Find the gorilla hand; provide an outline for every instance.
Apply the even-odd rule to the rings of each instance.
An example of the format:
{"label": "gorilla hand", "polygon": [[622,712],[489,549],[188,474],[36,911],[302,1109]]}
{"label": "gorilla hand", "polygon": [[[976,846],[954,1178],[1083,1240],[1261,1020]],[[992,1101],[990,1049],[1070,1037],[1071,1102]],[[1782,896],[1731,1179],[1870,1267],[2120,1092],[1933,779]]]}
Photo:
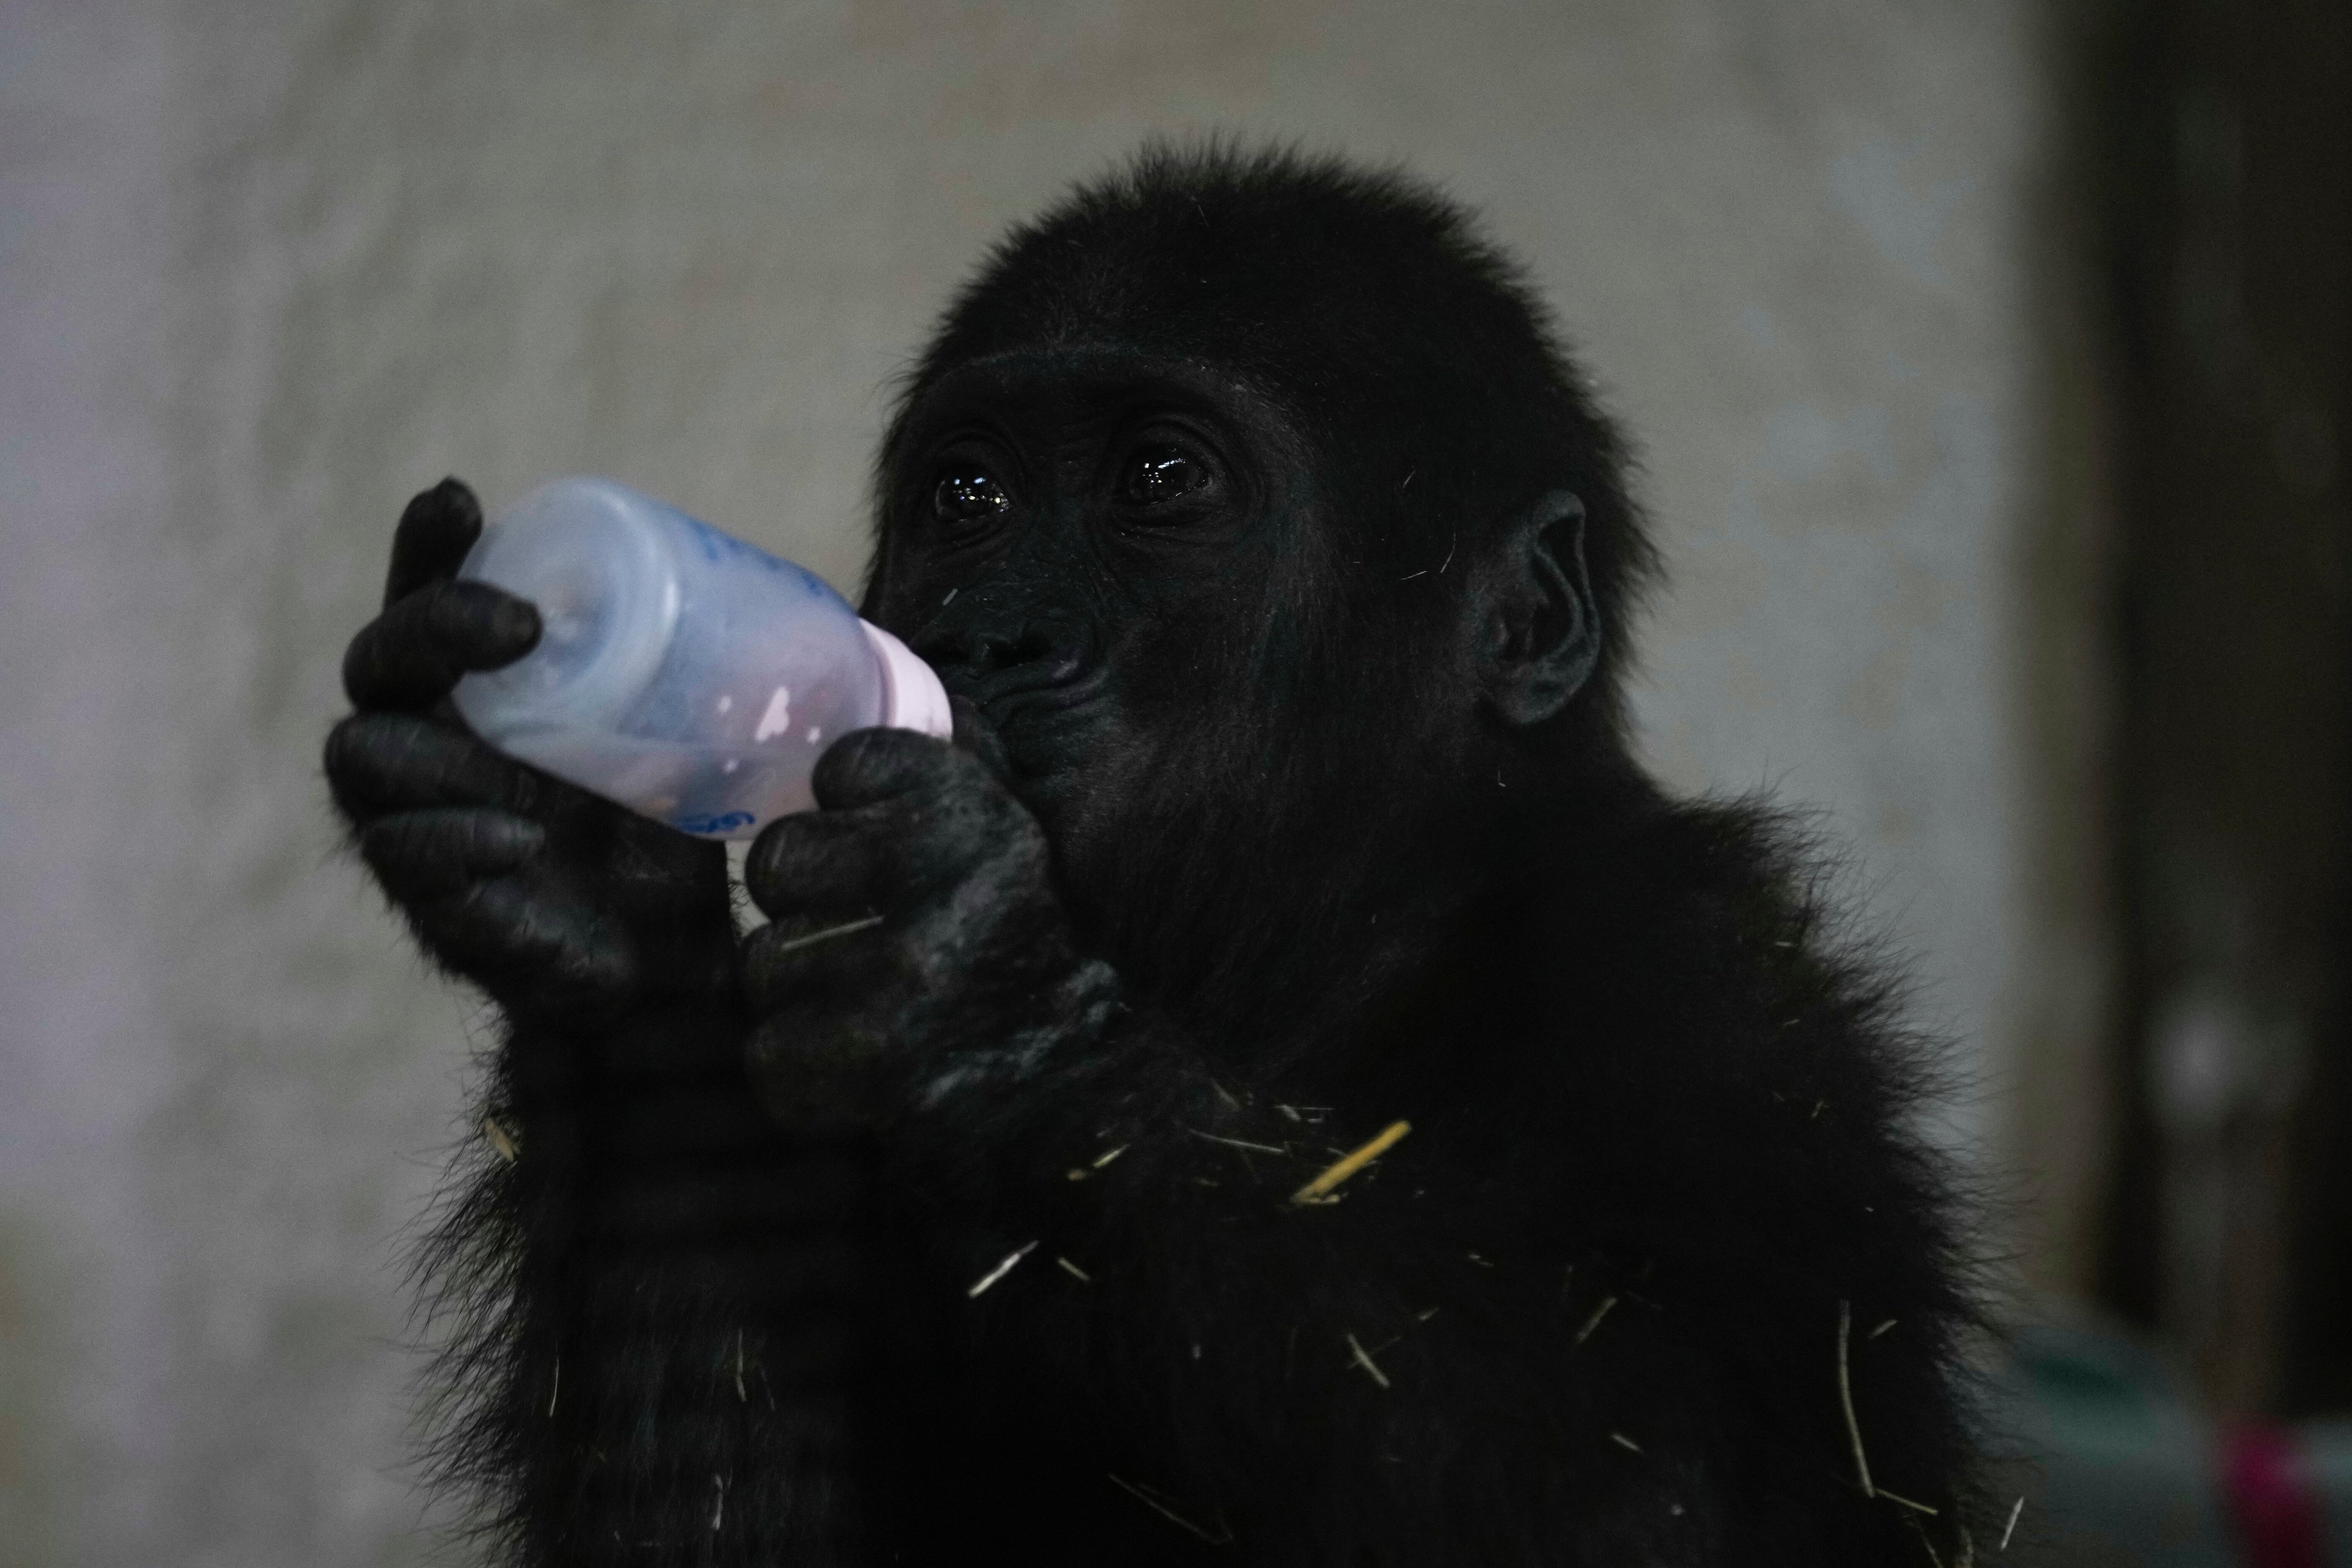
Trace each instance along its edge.
{"label": "gorilla hand", "polygon": [[334,728],[326,745],[326,774],[363,858],[439,963],[480,984],[508,1010],[553,1015],[662,995],[718,992],[726,985],[734,934],[723,847],[673,832],[498,753],[466,730],[446,698],[462,673],[510,664],[535,645],[541,627],[533,606],[486,584],[454,581],[454,574],[482,528],[479,505],[467,486],[448,479],[409,502],[394,536],[383,613],[352,638],[343,666],[345,688],[357,711]]}
{"label": "gorilla hand", "polygon": [[744,942],[742,979],[757,1024],[749,1047],[750,1073],[768,1109],[789,1125],[814,1130],[879,1125],[924,1110],[984,1080],[1002,1084],[1026,1077],[1055,1048],[1095,1037],[1118,1004],[1118,980],[1107,964],[1081,957],[1051,878],[1046,840],[1036,821],[972,753],[909,731],[873,728],[846,735],[827,750],[812,780],[822,810],[780,819],[758,837],[745,868],[750,896],[774,921]]}

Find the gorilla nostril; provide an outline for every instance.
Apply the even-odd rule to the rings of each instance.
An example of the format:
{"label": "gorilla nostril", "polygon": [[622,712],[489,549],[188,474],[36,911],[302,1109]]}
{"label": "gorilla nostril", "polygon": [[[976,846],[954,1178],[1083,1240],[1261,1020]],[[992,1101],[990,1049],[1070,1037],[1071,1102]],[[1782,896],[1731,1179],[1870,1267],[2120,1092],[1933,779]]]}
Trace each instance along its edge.
{"label": "gorilla nostril", "polygon": [[1066,658],[1074,651],[1066,646],[1069,639],[1055,637],[1046,627],[1026,626],[1011,637],[998,639],[998,663],[1000,667],[1055,660]]}
{"label": "gorilla nostril", "polygon": [[972,676],[992,675],[1030,666],[1045,666],[1072,671],[1084,662],[1084,639],[1074,627],[1039,621],[1024,621],[1006,625],[971,624],[930,628],[910,644],[913,652],[940,671],[958,670]]}
{"label": "gorilla nostril", "polygon": [[1005,664],[999,639],[978,626],[934,627],[908,641],[909,649],[941,673],[955,669],[982,674]]}
{"label": "gorilla nostril", "polygon": [[907,647],[919,658],[937,669],[972,663],[971,639],[961,631],[933,626],[906,637]]}

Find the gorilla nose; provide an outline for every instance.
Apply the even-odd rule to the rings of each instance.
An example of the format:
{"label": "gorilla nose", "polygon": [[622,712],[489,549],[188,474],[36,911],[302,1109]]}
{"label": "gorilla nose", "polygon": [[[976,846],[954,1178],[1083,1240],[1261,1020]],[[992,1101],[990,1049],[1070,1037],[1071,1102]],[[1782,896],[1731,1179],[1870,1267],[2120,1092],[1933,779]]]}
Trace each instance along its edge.
{"label": "gorilla nose", "polygon": [[944,675],[952,668],[978,675],[991,675],[1026,666],[1076,661],[1080,639],[1071,635],[1071,628],[1043,621],[1029,620],[1009,625],[982,617],[956,625],[933,625],[911,644],[913,650]]}
{"label": "gorilla nose", "polygon": [[935,624],[911,643],[913,650],[935,668],[949,690],[982,704],[1019,694],[1069,687],[1080,681],[1092,668],[1091,640],[1079,626],[1067,622],[1032,618],[1012,621],[991,618],[984,612],[953,624]]}

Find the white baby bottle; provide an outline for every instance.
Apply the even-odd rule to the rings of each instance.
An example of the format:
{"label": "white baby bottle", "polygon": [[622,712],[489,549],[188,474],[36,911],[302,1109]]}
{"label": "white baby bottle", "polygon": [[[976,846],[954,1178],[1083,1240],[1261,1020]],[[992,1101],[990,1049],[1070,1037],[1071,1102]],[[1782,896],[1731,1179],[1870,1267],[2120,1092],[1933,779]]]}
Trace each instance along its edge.
{"label": "white baby bottle", "polygon": [[945,738],[952,725],[947,697],[935,674],[894,637],[866,623],[818,576],[607,479],[572,477],[530,492],[482,533],[457,574],[530,600],[541,616],[541,637],[531,652],[508,668],[464,676],[453,693],[457,710],[478,735],[501,751],[684,832],[711,838],[749,839],[774,817],[812,807],[809,776],[828,742],[856,729],[887,724]]}

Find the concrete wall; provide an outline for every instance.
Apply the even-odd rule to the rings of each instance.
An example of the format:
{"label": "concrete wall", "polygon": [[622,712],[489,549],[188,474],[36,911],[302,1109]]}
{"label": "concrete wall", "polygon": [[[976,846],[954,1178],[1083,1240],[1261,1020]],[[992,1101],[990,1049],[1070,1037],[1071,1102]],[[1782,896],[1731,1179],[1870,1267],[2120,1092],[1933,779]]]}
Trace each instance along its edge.
{"label": "concrete wall", "polygon": [[[400,1256],[459,1124],[473,1004],[431,981],[332,841],[314,750],[338,709],[337,649],[371,610],[390,523],[409,491],[455,471],[496,499],[551,473],[606,470],[851,584],[862,565],[862,479],[887,384],[951,285],[995,230],[1153,131],[1239,130],[1409,161],[1476,204],[1534,270],[1647,451],[1646,484],[1679,584],[1654,618],[1641,710],[1656,763],[1675,783],[1807,799],[1858,856],[1853,884],[1918,961],[1923,1017],[1952,1031],[1982,1089],[1953,1109],[1951,1131],[2065,1196],[2088,1167],[2077,1110],[2018,1143],[2012,1090],[2028,1078],[2077,1108],[2100,972],[2084,858],[2096,689],[2081,653],[2096,469],[2052,355],[2072,320],[2040,265],[2047,98],[2022,6],[1622,0],[1563,6],[1127,0],[812,4],[0,0],[0,1563],[387,1564],[425,1560],[430,1521],[403,1467],[408,1380]],[[2072,1268],[2064,1226],[2030,1247],[2042,1278]]]}

